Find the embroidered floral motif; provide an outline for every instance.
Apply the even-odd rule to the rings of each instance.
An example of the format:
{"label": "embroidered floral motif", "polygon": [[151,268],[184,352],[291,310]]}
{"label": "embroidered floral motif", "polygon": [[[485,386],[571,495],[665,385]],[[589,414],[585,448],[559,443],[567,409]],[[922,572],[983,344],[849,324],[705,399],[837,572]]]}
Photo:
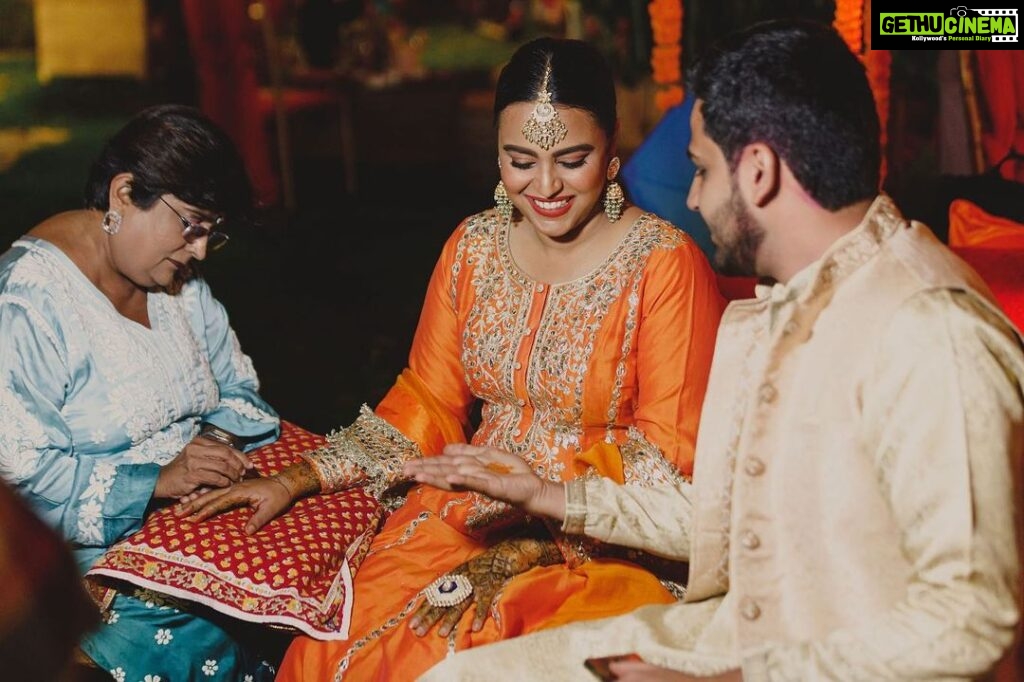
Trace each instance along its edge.
{"label": "embroidered floral motif", "polygon": [[211,659],[207,659],[202,667],[202,671],[205,675],[210,677],[214,676],[219,669],[218,661]]}
{"label": "embroidered floral motif", "polygon": [[129,449],[125,454],[126,460],[132,464],[155,463],[162,466],[174,459],[181,451],[198,433],[200,419],[195,417],[172,424],[136,446]]}
{"label": "embroidered floral motif", "polygon": [[[607,440],[625,441],[625,425],[618,423],[621,405],[636,398],[623,390],[632,369],[644,268],[653,250],[677,248],[686,238],[650,214],[642,216],[602,266],[583,278],[554,286],[540,285],[522,274],[510,255],[508,237],[509,225],[498,220],[492,211],[469,218],[458,244],[451,274],[453,309],[468,308],[463,325],[462,361],[468,386],[484,401],[482,425],[472,439],[475,444],[493,446],[523,457],[539,475],[555,482],[568,477],[573,457],[593,443],[585,441],[583,406],[584,386],[598,337],[611,307],[626,295],[626,323],[611,336],[622,350],[603,424]],[[467,522],[470,528],[482,529],[510,514],[509,506],[477,495]],[[454,280],[470,277],[469,306],[459,306]],[[538,322],[532,330],[529,321],[537,318],[537,305],[543,305]],[[515,382],[525,374],[525,390]],[[546,297],[535,297],[535,291],[546,291]],[[523,368],[521,357],[529,357]]]}
{"label": "embroidered floral motif", "polygon": [[159,645],[167,645],[173,640],[173,636],[170,630],[171,629],[159,628],[154,636],[155,642]]}
{"label": "embroidered floral motif", "polygon": [[228,398],[221,400],[219,406],[228,408],[248,419],[264,423],[272,424],[277,423],[278,418],[260,409],[253,404],[239,398]]}
{"label": "embroidered floral motif", "polygon": [[126,676],[126,672],[121,667],[117,667],[109,671],[115,682],[125,682]]}
{"label": "embroidered floral motif", "polygon": [[49,445],[49,439],[41,422],[26,410],[22,402],[6,387],[0,385],[0,476],[11,483],[19,483],[28,479],[37,469],[42,450]]}
{"label": "embroidered floral motif", "polygon": [[103,542],[102,506],[113,485],[116,474],[116,466],[106,462],[97,462],[90,475],[88,486],[80,498],[81,505],[79,509],[78,530],[80,539],[84,542],[95,544],[99,544]]}

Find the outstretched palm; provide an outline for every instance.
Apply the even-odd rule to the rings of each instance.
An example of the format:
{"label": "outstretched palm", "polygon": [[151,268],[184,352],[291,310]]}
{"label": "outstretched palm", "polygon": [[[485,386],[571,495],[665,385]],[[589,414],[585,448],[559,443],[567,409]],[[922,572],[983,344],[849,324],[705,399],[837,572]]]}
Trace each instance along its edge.
{"label": "outstretched palm", "polygon": [[447,446],[442,456],[414,460],[406,464],[405,474],[420,482],[447,490],[469,489],[521,507],[537,496],[544,483],[525,462],[518,457],[496,449],[462,444]]}

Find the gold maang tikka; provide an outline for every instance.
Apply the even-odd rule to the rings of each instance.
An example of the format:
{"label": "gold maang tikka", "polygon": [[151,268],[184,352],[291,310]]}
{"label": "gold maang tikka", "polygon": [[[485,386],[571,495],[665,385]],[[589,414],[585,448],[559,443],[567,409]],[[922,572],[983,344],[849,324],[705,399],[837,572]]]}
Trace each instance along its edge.
{"label": "gold maang tikka", "polygon": [[549,89],[549,80],[551,73],[550,60],[546,65],[543,80],[537,102],[531,114],[522,128],[522,132],[526,140],[546,151],[564,139],[567,134],[567,128],[551,101],[552,95]]}

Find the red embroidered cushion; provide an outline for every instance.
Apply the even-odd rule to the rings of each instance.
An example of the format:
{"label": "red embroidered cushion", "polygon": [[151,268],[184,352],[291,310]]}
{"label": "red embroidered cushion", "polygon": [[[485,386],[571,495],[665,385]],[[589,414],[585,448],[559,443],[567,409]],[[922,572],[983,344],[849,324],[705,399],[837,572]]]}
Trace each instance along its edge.
{"label": "red embroidered cushion", "polygon": [[[186,600],[197,602],[242,620],[294,628],[316,639],[347,639],[351,611],[352,577],[366,553],[383,513],[376,500],[360,489],[312,497],[297,502],[291,510],[248,537],[242,529],[251,512],[247,509],[234,510],[200,523],[176,518],[168,507],[151,514],[140,531],[111,548],[87,574],[89,580],[106,585],[108,577]],[[249,453],[259,473],[268,476],[297,461],[300,453],[319,447],[325,439],[284,421],[280,440]]]}

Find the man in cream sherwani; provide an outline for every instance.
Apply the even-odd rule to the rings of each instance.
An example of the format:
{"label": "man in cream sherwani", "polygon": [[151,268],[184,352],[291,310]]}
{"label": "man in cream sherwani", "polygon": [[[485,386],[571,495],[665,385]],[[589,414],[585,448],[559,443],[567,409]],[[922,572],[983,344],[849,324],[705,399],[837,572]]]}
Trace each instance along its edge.
{"label": "man in cream sherwani", "polygon": [[696,96],[689,153],[697,167],[687,204],[705,217],[718,250],[715,261],[726,271],[759,275],[776,283],[759,287],[756,299],[731,303],[722,321],[698,438],[694,479],[651,491],[588,476],[560,486],[537,478],[516,459],[465,444],[408,466],[407,473],[435,485],[469,487],[520,505],[529,513],[562,519],[568,531],[690,562],[688,592],[680,604],[650,606],[617,618],[573,624],[454,655],[427,674],[427,680],[588,680],[583,659],[636,652],[646,661],[612,664],[620,679],[884,680],[976,678],[990,671],[1011,644],[1017,622],[1020,580],[1014,513],[1014,481],[1024,446],[1024,358],[1018,333],[1000,312],[983,282],[921,225],[905,220],[889,198],[879,194],[879,122],[863,68],[834,31],[822,26],[791,22],[760,25],[727,39],[693,68],[689,84]]}

